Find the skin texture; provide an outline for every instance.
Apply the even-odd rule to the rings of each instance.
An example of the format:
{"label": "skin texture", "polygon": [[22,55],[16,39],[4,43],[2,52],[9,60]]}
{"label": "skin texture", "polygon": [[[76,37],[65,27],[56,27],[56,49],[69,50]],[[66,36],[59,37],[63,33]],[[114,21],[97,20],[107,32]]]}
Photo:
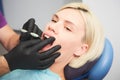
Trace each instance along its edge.
{"label": "skin texture", "polygon": [[[9,51],[17,45],[19,41],[19,35],[13,31],[13,29],[8,25],[3,26],[5,27],[0,28],[0,36],[1,36],[3,37],[0,37],[0,41],[5,48],[5,49]],[[6,60],[3,56],[0,56],[0,75],[2,75],[9,72],[10,71],[9,68],[8,64]],[[3,36],[3,35],[4,35],[5,36]]]}
{"label": "skin texture", "polygon": [[[82,16],[81,15],[77,10],[71,9],[64,9],[60,11],[53,15],[53,16],[51,20],[47,25],[43,33],[43,38],[46,34],[48,36],[52,36],[56,38],[56,39],[52,45],[53,46],[48,45],[47,47],[43,48],[42,52],[43,51],[44,51],[58,44],[61,45],[61,49],[58,51],[61,52],[61,56],[60,57],[56,59],[56,61],[50,68],[52,71],[60,75],[62,79],[63,80],[65,80],[63,70],[64,72],[64,67],[73,59],[82,55],[87,51],[88,45],[84,43],[82,43],[82,38],[84,37],[85,31],[84,21]],[[59,66],[59,71],[58,69]]]}

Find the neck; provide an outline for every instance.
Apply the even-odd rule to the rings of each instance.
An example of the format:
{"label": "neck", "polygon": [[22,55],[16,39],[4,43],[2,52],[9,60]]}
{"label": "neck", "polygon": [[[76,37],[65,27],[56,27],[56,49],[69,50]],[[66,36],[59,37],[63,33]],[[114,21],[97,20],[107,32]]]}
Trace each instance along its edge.
{"label": "neck", "polygon": [[[50,68],[50,70],[57,74],[61,77],[61,80],[65,80],[65,77],[64,77],[64,68],[65,66],[63,66],[63,64],[57,64],[57,63],[54,63]],[[62,65],[62,66],[61,65]]]}
{"label": "neck", "polygon": [[72,58],[71,56],[71,58],[62,60],[60,61],[56,61],[50,68],[50,70],[57,74],[61,77],[61,80],[65,80],[64,71],[65,66],[69,63]]}

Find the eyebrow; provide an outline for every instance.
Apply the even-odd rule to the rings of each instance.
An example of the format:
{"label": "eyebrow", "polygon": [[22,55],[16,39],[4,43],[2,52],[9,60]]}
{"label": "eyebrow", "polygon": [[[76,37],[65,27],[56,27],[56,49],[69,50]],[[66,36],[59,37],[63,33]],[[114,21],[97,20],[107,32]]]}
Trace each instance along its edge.
{"label": "eyebrow", "polygon": [[[74,25],[73,28],[76,28],[77,29],[77,25],[70,21],[67,20],[64,21],[72,25]],[[59,19],[59,16],[56,14],[53,15],[54,17]],[[75,26],[75,27],[74,27]]]}
{"label": "eyebrow", "polygon": [[57,18],[59,18],[57,14],[52,15],[55,16]]}

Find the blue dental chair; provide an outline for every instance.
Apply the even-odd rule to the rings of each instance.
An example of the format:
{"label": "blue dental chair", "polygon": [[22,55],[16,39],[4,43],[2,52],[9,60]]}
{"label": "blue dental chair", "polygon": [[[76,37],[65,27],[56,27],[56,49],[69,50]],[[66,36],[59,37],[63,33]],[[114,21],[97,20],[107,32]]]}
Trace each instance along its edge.
{"label": "blue dental chair", "polygon": [[[106,76],[110,69],[113,61],[113,49],[111,43],[107,38],[105,41],[105,45],[104,49],[100,58],[93,63],[95,65],[91,67],[90,70],[78,77],[79,76],[75,77],[75,73],[78,73],[82,71],[83,70],[77,69],[75,70],[69,67],[67,69],[66,67],[65,74],[67,74],[67,77],[72,77],[67,79],[68,80],[104,80],[102,79]],[[72,76],[73,74],[73,78]],[[89,67],[89,64],[88,65]]]}

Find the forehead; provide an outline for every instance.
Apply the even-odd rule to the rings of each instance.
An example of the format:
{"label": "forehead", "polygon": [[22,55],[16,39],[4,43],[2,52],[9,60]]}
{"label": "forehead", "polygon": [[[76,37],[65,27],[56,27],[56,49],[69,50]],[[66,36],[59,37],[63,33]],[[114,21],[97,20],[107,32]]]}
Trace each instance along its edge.
{"label": "forehead", "polygon": [[78,26],[84,26],[84,22],[83,18],[81,14],[78,10],[68,8],[66,9],[61,10],[55,14],[59,17],[59,18],[63,20],[67,20],[73,23]]}

